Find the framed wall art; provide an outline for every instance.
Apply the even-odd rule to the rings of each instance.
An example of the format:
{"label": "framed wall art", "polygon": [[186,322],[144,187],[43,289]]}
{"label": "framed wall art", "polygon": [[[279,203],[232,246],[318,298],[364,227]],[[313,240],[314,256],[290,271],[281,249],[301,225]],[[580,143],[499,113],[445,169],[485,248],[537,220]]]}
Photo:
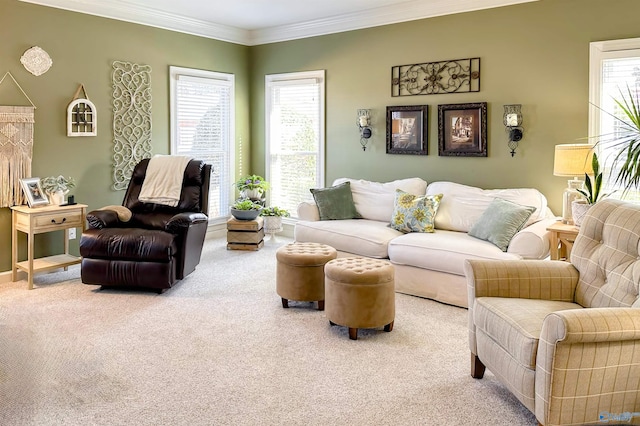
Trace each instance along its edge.
{"label": "framed wall art", "polygon": [[389,154],[427,155],[428,151],[427,135],[428,135],[427,105],[417,105],[413,106],[387,106],[386,129],[386,134],[387,138],[386,151]]}
{"label": "framed wall art", "polygon": [[441,105],[438,106],[438,122],[439,156],[487,157],[487,102],[482,103],[453,104]]}
{"label": "framed wall art", "polygon": [[33,207],[41,205],[46,205],[50,203],[42,188],[40,178],[36,177],[20,179],[20,183],[27,199],[29,207]]}

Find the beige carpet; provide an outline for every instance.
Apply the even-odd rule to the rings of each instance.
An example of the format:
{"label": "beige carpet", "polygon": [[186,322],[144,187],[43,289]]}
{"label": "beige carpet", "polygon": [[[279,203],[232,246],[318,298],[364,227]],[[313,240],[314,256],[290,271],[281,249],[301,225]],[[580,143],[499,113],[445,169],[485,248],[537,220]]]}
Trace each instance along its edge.
{"label": "beige carpet", "polygon": [[324,314],[305,303],[295,303],[285,311],[275,291],[275,249],[287,240],[281,238],[257,252],[227,251],[223,240],[206,241],[202,262],[194,273],[163,295],[139,292],[98,291],[97,287],[80,284],[79,269],[36,276],[34,290],[26,291],[26,282],[0,284],[0,425],[437,425],[536,425],[535,418],[488,373],[482,381],[470,378],[466,310],[423,299],[397,294],[395,328],[389,333],[380,330],[360,331],[358,342],[349,340],[345,328],[330,326]]}

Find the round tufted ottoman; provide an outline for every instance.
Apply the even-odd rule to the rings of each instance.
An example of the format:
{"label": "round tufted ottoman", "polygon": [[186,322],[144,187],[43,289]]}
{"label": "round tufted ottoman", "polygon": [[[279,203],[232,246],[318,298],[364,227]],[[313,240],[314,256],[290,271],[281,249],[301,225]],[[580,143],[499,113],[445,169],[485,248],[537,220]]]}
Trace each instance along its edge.
{"label": "round tufted ottoman", "polygon": [[325,287],[326,315],[332,325],[336,324],[349,327],[349,338],[356,341],[359,328],[373,328],[383,326],[385,331],[390,332],[393,328],[395,313],[394,267],[389,261],[377,259],[349,257],[332,260],[325,265]]}
{"label": "round tufted ottoman", "polygon": [[325,301],[324,274],[324,267],[327,262],[337,257],[337,252],[334,248],[327,245],[315,243],[292,243],[279,248],[276,253],[277,263],[276,283],[277,293],[282,299],[283,308],[288,308],[288,300],[303,301],[318,301],[318,310],[324,310]]}

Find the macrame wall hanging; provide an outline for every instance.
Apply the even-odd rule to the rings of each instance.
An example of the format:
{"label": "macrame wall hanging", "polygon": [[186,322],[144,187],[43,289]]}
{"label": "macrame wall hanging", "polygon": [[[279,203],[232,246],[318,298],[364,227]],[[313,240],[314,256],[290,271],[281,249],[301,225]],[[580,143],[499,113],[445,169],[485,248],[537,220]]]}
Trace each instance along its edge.
{"label": "macrame wall hanging", "polygon": [[9,71],[0,80],[0,85],[4,82],[5,78],[9,76],[32,106],[0,106],[0,207],[9,207],[24,203],[24,196],[21,189],[20,179],[31,177],[31,167],[33,147],[33,130],[35,105]]}
{"label": "macrame wall hanging", "polygon": [[150,66],[124,62],[114,61],[112,77],[113,89],[114,170],[113,175],[114,180],[113,189],[118,190],[126,189],[134,167],[141,159],[152,157],[151,136],[151,89]]}

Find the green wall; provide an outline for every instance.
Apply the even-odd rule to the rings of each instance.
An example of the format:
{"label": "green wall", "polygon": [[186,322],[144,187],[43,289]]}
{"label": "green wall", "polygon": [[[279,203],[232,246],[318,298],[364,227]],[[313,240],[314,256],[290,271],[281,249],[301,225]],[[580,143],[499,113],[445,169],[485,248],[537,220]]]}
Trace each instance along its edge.
{"label": "green wall", "polygon": [[[566,178],[554,177],[552,172],[554,144],[574,143],[576,139],[587,136],[589,42],[598,40],[639,37],[640,2],[632,0],[542,0],[542,1],[299,40],[254,47],[252,51],[252,122],[253,134],[252,167],[259,172],[264,171],[264,78],[266,74],[319,69],[326,69],[326,184],[338,177],[364,178],[383,181],[418,175],[428,181],[447,180],[488,188],[511,187],[536,187],[545,194],[553,211],[560,216],[562,191],[566,184]],[[481,57],[481,91],[477,93],[391,97],[390,78],[392,66],[470,57]],[[438,157],[437,105],[488,101],[488,158]],[[386,105],[429,105],[429,156],[386,155]],[[523,104],[524,136],[513,159],[508,148],[502,115],[504,104]],[[374,132],[366,152],[361,151],[356,124],[356,111],[359,107],[373,109]]]}
{"label": "green wall", "polygon": [[[236,138],[243,141],[243,149],[238,148],[238,161],[249,162],[249,47],[149,27],[10,0],[0,0],[0,77],[9,70],[36,105],[32,175],[42,177],[61,174],[74,177],[79,185],[72,191],[78,202],[87,204],[92,208],[121,203],[125,191],[112,191],[112,139],[111,74],[113,61],[124,61],[150,65],[152,69],[152,139],[153,153],[166,154],[170,148],[169,121],[169,66],[174,65],[236,74]],[[80,83],[85,85],[89,97],[96,106],[98,113],[98,137],[66,137],[66,109]],[[49,71],[38,77],[27,72],[19,61],[23,52],[34,45],[42,47],[52,57],[53,65]],[[10,208],[0,209],[0,271],[10,270],[11,224]],[[0,105],[28,104],[7,76],[0,88]],[[44,251],[62,250],[62,235],[37,235],[37,256]],[[77,239],[72,245],[72,250],[77,253]],[[24,254],[24,239],[20,236],[21,248]]]}
{"label": "green wall", "polygon": [[[640,37],[637,18],[640,13],[640,2],[633,0],[549,0],[273,44],[248,47],[153,28],[9,0],[0,0],[0,74],[10,70],[37,106],[33,166],[33,176],[72,175],[79,183],[74,192],[77,200],[93,208],[121,202],[123,193],[112,190],[111,76],[111,62],[118,60],[151,65],[153,102],[153,153],[169,152],[169,130],[168,67],[172,65],[234,73],[236,77],[236,113],[238,166],[244,172],[264,173],[264,76],[268,74],[321,69],[326,70],[326,182],[345,176],[383,181],[418,175],[428,181],[447,180],[489,188],[535,186],[547,196],[550,205],[559,215],[565,179],[552,176],[553,145],[572,142],[587,135],[589,41]],[[405,97],[390,97],[391,66],[468,57],[481,57],[481,91],[477,93]],[[488,102],[488,158],[438,157],[437,104]],[[385,153],[386,106],[429,104],[429,156],[389,155]],[[97,138],[66,138],[66,108],[79,84],[83,83],[100,114]],[[502,120],[503,104],[522,103],[525,134],[514,158],[510,156]],[[18,61],[23,52],[34,44],[43,48],[53,57],[53,68],[39,78],[28,73]],[[362,152],[355,123],[357,108],[372,108],[375,131],[366,151]],[[10,209],[0,209],[0,271],[10,270]],[[6,82],[0,87],[0,105],[25,104],[19,93]],[[44,250],[54,250],[61,240],[42,236]]]}

